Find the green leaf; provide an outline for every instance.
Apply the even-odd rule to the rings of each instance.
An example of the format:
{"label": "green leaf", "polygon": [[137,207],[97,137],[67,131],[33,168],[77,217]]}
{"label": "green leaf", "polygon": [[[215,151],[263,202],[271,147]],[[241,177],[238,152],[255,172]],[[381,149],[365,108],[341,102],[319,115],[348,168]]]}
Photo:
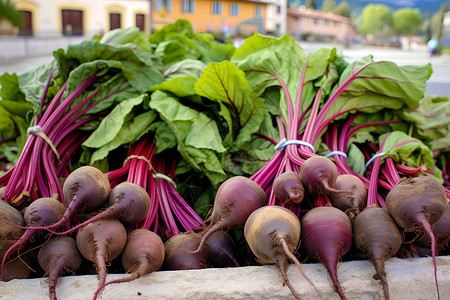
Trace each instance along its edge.
{"label": "green leaf", "polygon": [[[99,148],[113,140],[121,130],[125,122],[129,119],[129,115],[135,107],[141,104],[148,99],[147,93],[142,95],[122,101],[116,105],[106,117],[104,117],[99,126],[88,138],[87,140],[83,142],[83,146],[93,148]],[[134,117],[133,113],[130,117]]]}
{"label": "green leaf", "polygon": [[186,60],[177,61],[172,64],[168,65],[163,73],[163,74],[167,81],[176,77],[192,77],[199,78],[206,66],[206,64],[200,60],[190,59],[184,59]]}
{"label": "green leaf", "polygon": [[5,100],[19,101],[23,101],[26,99],[25,98],[21,91],[19,86],[19,82],[17,74],[13,74],[5,73],[0,77],[0,99]]}
{"label": "green leaf", "polygon": [[116,149],[120,146],[130,144],[139,140],[142,136],[148,132],[153,121],[156,117],[156,113],[151,110],[138,115],[133,118],[123,125],[117,135],[111,141],[97,149],[92,155],[90,163],[92,165],[96,162],[104,159],[108,156],[109,152]]}
{"label": "green leaf", "polygon": [[136,27],[127,27],[129,28],[111,30],[105,33],[100,40],[100,43],[109,44],[115,46],[131,44],[137,45],[139,47],[147,51],[150,51],[150,42],[147,33],[141,31]]}
{"label": "green leaf", "polygon": [[[413,125],[414,131],[414,135],[426,143],[437,144],[433,141],[440,139],[442,141],[446,138],[450,137],[450,113],[450,101],[448,97],[431,96],[427,96],[419,103],[419,107],[416,109],[399,111],[398,113],[402,119]],[[450,148],[450,144],[446,144],[448,148]],[[437,147],[442,149],[442,146]]]}
{"label": "green leaf", "polygon": [[330,98],[336,98],[327,114],[326,119],[330,118],[334,120],[345,117],[348,112],[356,112],[375,113],[386,108],[397,110],[404,107],[411,108],[417,108],[419,101],[424,97],[426,81],[431,74],[431,65],[427,64],[419,66],[399,66],[392,62],[386,61],[374,62],[371,56],[368,56],[349,65],[342,74],[339,80],[339,85],[335,86],[333,93]]}
{"label": "green leaf", "polygon": [[363,176],[366,170],[365,167],[365,159],[364,155],[361,151],[356,145],[352,144],[351,144],[348,150],[347,155],[347,162],[350,168],[357,173]]}
{"label": "green leaf", "polygon": [[228,134],[224,141],[225,145],[229,146],[231,151],[236,151],[241,148],[243,144],[249,141],[251,137],[259,128],[266,112],[264,108],[264,102],[257,94],[252,91],[243,71],[239,70],[234,64],[228,61],[224,61],[219,63],[210,63],[205,69],[202,75],[195,84],[195,90],[198,95],[211,99],[220,103],[221,108],[219,113],[226,121],[228,125]]}
{"label": "green leaf", "polygon": [[433,156],[431,149],[420,140],[410,136],[403,132],[399,131],[394,131],[380,136],[379,139],[380,146],[384,142],[383,146],[380,148],[379,153],[384,153],[381,158],[391,157],[396,162],[414,168],[420,167],[423,163],[431,171],[435,173],[435,177],[442,182],[442,172],[435,164],[436,162]]}
{"label": "green leaf", "polygon": [[183,105],[174,97],[162,91],[155,91],[151,96],[150,107],[158,112],[161,118],[168,126],[177,139],[178,149],[183,158],[197,171],[203,171],[213,184],[216,185],[223,181],[227,176],[224,172],[218,155],[226,150],[222,144],[222,140],[218,131],[216,122],[202,113]]}
{"label": "green leaf", "polygon": [[186,76],[184,77],[175,77],[169,80],[164,81],[161,83],[153,86],[149,88],[149,92],[153,92],[159,90],[171,93],[178,97],[185,97],[189,96],[196,95],[194,88],[196,82],[198,78],[190,76]]}
{"label": "green leaf", "polygon": [[302,49],[294,38],[288,35],[277,38],[265,36],[256,33],[245,41],[243,45],[236,50],[231,60],[244,72],[253,90],[260,96],[267,88],[275,86],[285,87],[281,92],[278,106],[282,119],[286,124],[288,121],[288,104],[295,108],[299,100],[300,115],[306,113],[305,120],[308,116],[310,107],[316,95],[317,89],[314,82],[319,80],[326,84],[324,86],[323,96],[329,91],[333,82],[337,79],[336,70],[330,73],[330,64],[333,64],[336,57],[336,49],[321,49],[311,54]]}

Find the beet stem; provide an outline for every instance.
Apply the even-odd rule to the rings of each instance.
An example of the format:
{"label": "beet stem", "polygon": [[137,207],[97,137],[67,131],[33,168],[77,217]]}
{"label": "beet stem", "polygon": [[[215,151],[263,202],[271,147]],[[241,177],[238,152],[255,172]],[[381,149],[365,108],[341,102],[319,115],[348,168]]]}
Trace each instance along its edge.
{"label": "beet stem", "polygon": [[292,260],[299,270],[300,272],[303,276],[313,287],[320,298],[321,299],[323,300],[323,298],[321,293],[314,284],[311,279],[307,276],[298,260],[289,249],[289,248],[285,239],[283,237],[281,240],[282,245],[286,255]]}

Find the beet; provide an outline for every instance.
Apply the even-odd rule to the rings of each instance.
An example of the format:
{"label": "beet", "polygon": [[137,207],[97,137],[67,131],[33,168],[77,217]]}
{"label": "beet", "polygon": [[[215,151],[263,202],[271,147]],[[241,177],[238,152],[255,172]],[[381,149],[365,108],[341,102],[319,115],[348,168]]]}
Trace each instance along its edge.
{"label": "beet", "polygon": [[303,246],[310,256],[319,261],[325,266],[330,276],[336,291],[342,300],[346,298],[337,277],[337,265],[340,258],[349,251],[352,245],[352,226],[349,217],[343,212],[335,207],[325,206],[316,207],[308,211],[301,219]]}
{"label": "beet", "polygon": [[329,159],[325,157],[316,155],[305,160],[301,166],[299,172],[299,176],[306,190],[315,198],[316,198],[333,193],[343,192],[332,187],[335,185],[338,174],[337,168],[335,164]]}
{"label": "beet", "polygon": [[403,236],[398,226],[386,210],[379,207],[371,207],[366,209],[356,216],[353,221],[353,238],[355,247],[368,258],[373,265],[376,272],[375,279],[379,279],[383,288],[384,299],[389,299],[389,291],[386,271],[385,268],[385,262],[396,254],[399,250],[403,241]]}
{"label": "beet", "polygon": [[79,250],[83,257],[94,263],[98,272],[99,282],[98,286],[100,287],[105,284],[107,271],[106,262],[109,262],[118,257],[122,252],[127,241],[127,234],[125,228],[121,222],[116,219],[100,219],[100,220],[90,223],[78,231],[76,238],[76,243]]}
{"label": "beet", "polygon": [[250,179],[242,176],[235,176],[230,178],[221,184],[216,194],[213,208],[209,223],[202,233],[202,238],[198,248],[194,251],[200,251],[209,235],[215,232],[223,229],[232,230],[242,230],[249,215],[258,208],[267,204],[268,200],[267,196],[263,189],[256,183]]}
{"label": "beet", "polygon": [[118,279],[107,282],[102,286],[98,287],[98,288],[94,295],[94,300],[97,299],[103,289],[109,284],[130,282],[140,277],[156,271],[160,269],[163,263],[165,255],[165,251],[163,243],[160,237],[155,233],[146,229],[136,229],[128,234],[127,242],[123,251],[122,254],[121,260],[123,267],[129,275]]}
{"label": "beet", "polygon": [[211,254],[212,263],[214,267],[226,268],[227,267],[237,267],[239,266],[237,249],[234,241],[230,234],[225,231],[221,230],[213,233],[207,238],[206,242],[209,247]]}
{"label": "beet", "polygon": [[366,186],[360,178],[354,175],[350,174],[341,174],[343,175],[338,175],[335,183],[333,187],[338,190],[344,190],[350,193],[333,193],[328,197],[333,206],[343,211],[352,219],[366,206],[368,191]]}
{"label": "beet", "polygon": [[298,174],[292,171],[287,171],[280,174],[279,176],[275,178],[273,185],[273,191],[276,198],[283,203],[290,205],[298,205],[303,201],[304,197],[304,187],[302,182]]}
{"label": "beet", "polygon": [[149,210],[151,200],[146,190],[139,185],[125,181],[115,186],[111,191],[109,195],[109,204],[108,208],[92,217],[80,224],[79,224],[64,232],[56,233],[55,234],[63,235],[68,234],[92,222],[98,221],[103,218],[116,218],[125,224],[136,224],[144,220]]}
{"label": "beet", "polygon": [[[434,235],[436,239],[436,252],[438,253],[448,247],[450,239],[450,205],[448,205],[444,214],[433,226],[432,230]],[[413,241],[414,245],[423,248],[431,248],[432,243],[428,234],[422,233],[419,237]]]}
{"label": "beet", "polygon": [[283,283],[287,285],[296,299],[300,299],[300,297],[291,284],[287,276],[286,271],[288,259],[291,259],[296,265],[302,274],[311,284],[321,298],[320,292],[315,287],[311,280],[305,274],[301,265],[293,253],[297,250],[300,241],[301,229],[300,221],[296,215],[286,208],[279,206],[265,206],[256,210],[250,215],[245,224],[244,231],[244,235],[247,242],[254,255],[264,263],[277,265],[283,278]]}
{"label": "beet", "polygon": [[433,177],[425,175],[406,179],[401,181],[389,191],[386,197],[386,202],[387,208],[390,214],[399,226],[405,231],[420,234],[424,232],[431,238],[431,246],[434,268],[435,281],[438,297],[440,299],[437,277],[436,252],[436,240],[433,232],[432,227],[443,216],[448,205],[446,193],[444,187]]}
{"label": "beet", "polygon": [[57,300],[56,289],[58,278],[64,274],[64,272],[68,272],[72,273],[78,270],[82,262],[82,258],[78,250],[75,240],[69,236],[60,236],[52,239],[41,247],[38,254],[38,260],[39,264],[48,277],[49,285],[49,295],[51,300]]}
{"label": "beet", "polygon": [[4,255],[2,261],[2,273],[5,263],[12,252],[25,246],[28,241],[38,233],[40,229],[53,224],[57,222],[64,213],[66,208],[61,202],[53,198],[45,198],[47,197],[37,199],[30,204],[25,210],[23,218],[28,229],[22,235],[7,251]]}
{"label": "beet", "polygon": [[189,231],[190,232],[180,233],[175,235],[170,238],[164,243],[165,253],[165,259],[163,265],[163,269],[168,270],[184,270],[208,268],[212,266],[211,261],[211,253],[208,245],[205,243],[200,251],[195,251],[200,244],[202,237],[195,232]]}

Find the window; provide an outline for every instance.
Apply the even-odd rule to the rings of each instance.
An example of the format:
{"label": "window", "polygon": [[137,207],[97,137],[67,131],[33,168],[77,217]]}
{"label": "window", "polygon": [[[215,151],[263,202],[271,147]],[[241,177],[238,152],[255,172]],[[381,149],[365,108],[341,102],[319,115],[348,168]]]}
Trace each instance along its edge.
{"label": "window", "polygon": [[165,11],[169,13],[172,11],[172,0],[155,0],[154,4],[155,6],[155,11],[159,13],[162,11],[163,6],[165,6]]}
{"label": "window", "polygon": [[185,13],[194,13],[195,11],[195,0],[182,0],[182,12]]}
{"label": "window", "polygon": [[262,16],[262,10],[261,6],[255,6],[255,16],[260,17],[258,16]]}
{"label": "window", "polygon": [[230,16],[239,16],[239,4],[230,4]]}
{"label": "window", "polygon": [[25,36],[29,36],[33,35],[32,20],[32,12],[28,11],[21,11],[22,17],[23,27],[19,29],[19,35]]}
{"label": "window", "polygon": [[63,35],[83,35],[83,11],[79,10],[62,9],[62,27]]}
{"label": "window", "polygon": [[221,15],[222,13],[222,2],[213,2],[212,5],[212,14],[215,15]]}
{"label": "window", "polygon": [[138,27],[140,31],[145,31],[145,18],[144,14],[136,14],[136,27]]}
{"label": "window", "polygon": [[110,30],[114,30],[115,29],[121,28],[121,15],[118,13],[110,13],[109,18],[110,16]]}

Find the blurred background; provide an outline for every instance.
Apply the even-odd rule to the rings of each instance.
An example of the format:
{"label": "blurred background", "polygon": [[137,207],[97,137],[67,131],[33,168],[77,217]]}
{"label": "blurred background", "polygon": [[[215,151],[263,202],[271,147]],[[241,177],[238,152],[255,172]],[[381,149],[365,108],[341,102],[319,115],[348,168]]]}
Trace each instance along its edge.
{"label": "blurred background", "polygon": [[401,64],[415,64],[432,62],[434,73],[430,82],[433,92],[449,97],[450,73],[450,1],[434,0],[371,0],[258,0],[254,1],[234,0],[122,0],[0,0],[0,75],[4,72],[24,72],[38,64],[46,62],[51,59],[52,51],[96,36],[113,29],[135,26],[149,34],[162,27],[179,19],[188,19],[197,32],[209,32],[214,34],[218,41],[231,42],[238,48],[246,38],[256,32],[276,36],[288,34],[297,39],[304,49],[313,51],[318,48],[332,46],[338,48],[352,60],[370,54],[374,55],[375,59],[388,59]]}

